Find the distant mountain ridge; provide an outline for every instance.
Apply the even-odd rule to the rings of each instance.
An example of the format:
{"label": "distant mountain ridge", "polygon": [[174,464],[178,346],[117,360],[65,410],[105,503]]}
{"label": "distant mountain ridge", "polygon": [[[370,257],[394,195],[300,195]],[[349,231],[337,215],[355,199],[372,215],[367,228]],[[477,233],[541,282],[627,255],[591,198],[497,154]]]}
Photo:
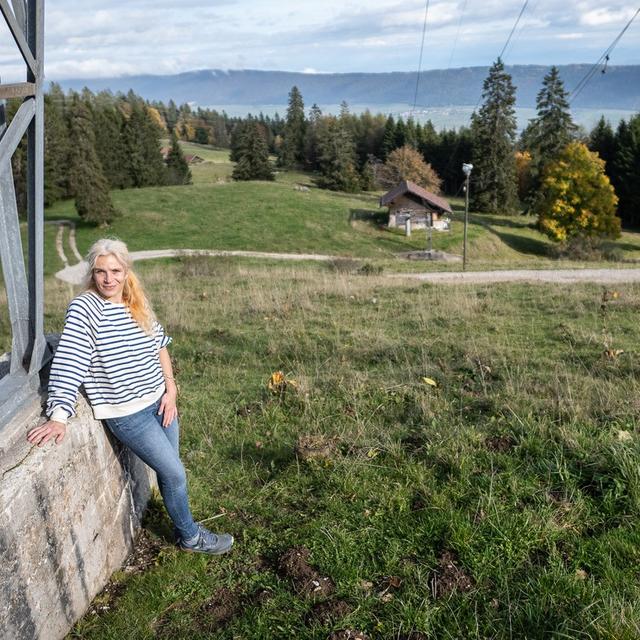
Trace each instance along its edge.
{"label": "distant mountain ridge", "polygon": [[[241,70],[220,70],[212,69],[187,72],[174,75],[145,75],[59,81],[63,88],[79,90],[86,86],[93,91],[107,90],[126,93],[129,89],[149,100],[173,100],[177,103],[194,102],[200,105],[284,105],[292,85],[298,86],[307,105],[340,103],[381,105],[413,103],[417,72],[317,74],[277,71]],[[424,71],[420,75],[417,105],[421,107],[474,106],[478,103],[488,66]],[[640,110],[640,65],[609,66],[603,75],[598,69],[584,89],[572,103],[572,107]],[[517,106],[533,108],[544,76],[551,67],[539,65],[515,65],[506,67],[517,89]],[[557,65],[567,91],[573,90],[593,66],[585,64]]]}

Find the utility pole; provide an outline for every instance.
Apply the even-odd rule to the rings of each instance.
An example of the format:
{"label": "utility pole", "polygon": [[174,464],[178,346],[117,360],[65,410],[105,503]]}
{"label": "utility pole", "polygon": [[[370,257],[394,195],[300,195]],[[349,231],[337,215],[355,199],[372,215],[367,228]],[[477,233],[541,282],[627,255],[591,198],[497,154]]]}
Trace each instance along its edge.
{"label": "utility pole", "polygon": [[465,188],[465,210],[464,229],[463,252],[463,271],[466,270],[467,248],[467,232],[468,222],[469,200],[469,189],[470,175],[473,168],[473,165],[469,163],[463,163],[462,170],[466,177]]}

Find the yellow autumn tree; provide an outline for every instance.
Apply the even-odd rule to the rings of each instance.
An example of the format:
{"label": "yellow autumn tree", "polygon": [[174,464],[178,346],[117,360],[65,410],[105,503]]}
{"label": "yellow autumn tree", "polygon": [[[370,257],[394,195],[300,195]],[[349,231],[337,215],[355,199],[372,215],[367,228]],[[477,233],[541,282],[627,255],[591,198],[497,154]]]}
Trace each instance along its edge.
{"label": "yellow autumn tree", "polygon": [[541,230],[555,241],[566,242],[575,238],[614,238],[620,236],[620,219],[616,216],[617,196],[604,170],[604,161],[580,142],[572,142],[563,149],[555,160],[548,163],[543,170],[541,187],[535,208]]}
{"label": "yellow autumn tree", "polygon": [[530,153],[526,151],[516,151],[515,156],[516,172],[518,196],[521,201],[524,201],[531,187],[532,181],[531,167],[532,157]]}
{"label": "yellow autumn tree", "polygon": [[166,124],[163,118],[157,109],[153,107],[147,106],[146,107],[147,112],[150,118],[161,130],[166,131],[167,129]]}

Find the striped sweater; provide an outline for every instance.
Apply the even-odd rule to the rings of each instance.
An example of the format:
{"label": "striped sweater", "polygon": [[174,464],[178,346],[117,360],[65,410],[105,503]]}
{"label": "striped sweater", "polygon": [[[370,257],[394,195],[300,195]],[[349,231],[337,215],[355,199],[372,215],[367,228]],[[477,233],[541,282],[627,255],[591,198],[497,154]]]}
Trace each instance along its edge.
{"label": "striped sweater", "polygon": [[125,305],[109,302],[90,290],[73,299],[68,308],[63,332],[51,366],[46,412],[50,419],[62,422],[75,415],[75,405],[80,385],[84,387],[97,420],[133,414],[159,399],[164,391],[164,380],[158,352],[171,341],[159,323],[154,323],[152,336],[146,334],[132,318]]}

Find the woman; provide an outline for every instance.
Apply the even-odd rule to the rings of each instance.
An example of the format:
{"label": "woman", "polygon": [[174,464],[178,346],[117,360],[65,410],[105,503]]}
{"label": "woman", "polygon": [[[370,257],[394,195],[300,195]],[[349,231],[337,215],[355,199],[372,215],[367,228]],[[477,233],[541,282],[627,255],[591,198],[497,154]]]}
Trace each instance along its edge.
{"label": "woman", "polygon": [[157,321],[138,279],[131,269],[132,262],[125,244],[119,240],[101,239],[91,247],[87,259],[89,266],[85,291],[71,302],[68,308],[63,332],[51,368],[46,411],[48,421],[30,431],[27,437],[30,442],[41,446],[51,439],[58,443],[64,439],[67,420],[74,415],[79,386],[83,385],[96,418],[103,421],[113,434],[156,472],[163,500],[175,527],[177,543],[184,550],[218,555],[230,551],[234,538],[228,534],[214,534],[194,521],[189,506],[185,471],[178,454],[179,432],[176,404],[177,389],[167,348],[171,340]]}

